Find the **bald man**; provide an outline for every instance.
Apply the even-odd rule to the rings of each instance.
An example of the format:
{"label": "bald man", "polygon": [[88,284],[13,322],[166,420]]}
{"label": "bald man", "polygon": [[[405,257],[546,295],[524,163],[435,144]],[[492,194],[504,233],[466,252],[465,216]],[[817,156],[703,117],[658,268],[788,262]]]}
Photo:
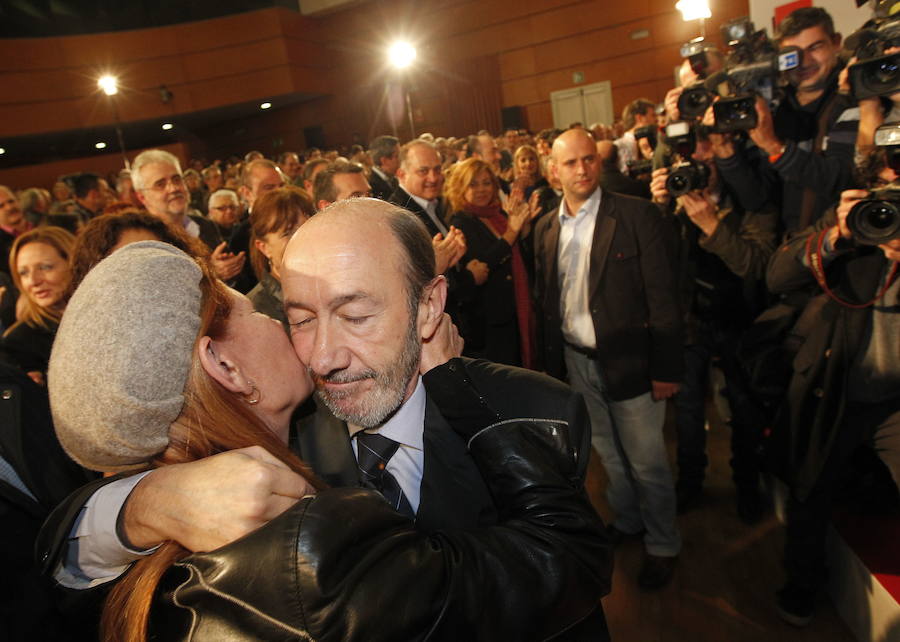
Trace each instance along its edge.
{"label": "bald man", "polygon": [[604,191],[599,186],[601,163],[594,140],[583,129],[571,129],[557,138],[552,147],[550,169],[564,191],[560,208],[542,217],[535,230],[536,291],[545,370],[551,375],[568,379],[571,386],[585,397],[592,425],[592,444],[600,455],[609,478],[607,495],[617,519],[610,528],[613,539],[644,533],[645,556],[638,583],[646,590],[658,589],[670,581],[681,543],[676,523],[675,491],[662,433],[666,400],[677,392],[683,369],[682,323],[667,235],[670,231],[658,209],[648,201]]}

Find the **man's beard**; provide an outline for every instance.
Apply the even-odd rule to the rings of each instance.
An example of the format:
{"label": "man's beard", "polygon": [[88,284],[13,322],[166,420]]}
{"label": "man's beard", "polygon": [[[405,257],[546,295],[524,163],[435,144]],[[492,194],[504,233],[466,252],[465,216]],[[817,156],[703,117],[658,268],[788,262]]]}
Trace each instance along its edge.
{"label": "man's beard", "polygon": [[[341,371],[325,376],[318,375],[310,370],[310,374],[316,386],[316,395],[336,417],[352,425],[368,429],[382,425],[403,403],[409,383],[418,370],[422,345],[418,341],[416,323],[410,323],[401,352],[393,362],[386,365],[380,372],[370,369],[355,373],[346,371]],[[355,393],[362,397],[350,405],[340,403],[346,400],[350,400],[354,392],[328,391],[323,385],[328,382],[337,383],[347,383],[371,378],[376,383],[372,389],[363,393]]]}

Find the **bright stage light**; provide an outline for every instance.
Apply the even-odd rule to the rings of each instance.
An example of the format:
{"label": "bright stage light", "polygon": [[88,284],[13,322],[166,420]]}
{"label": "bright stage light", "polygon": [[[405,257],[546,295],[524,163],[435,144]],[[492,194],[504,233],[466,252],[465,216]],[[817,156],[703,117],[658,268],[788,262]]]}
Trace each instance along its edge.
{"label": "bright stage light", "polygon": [[106,144],[105,142],[101,141],[96,143],[95,144],[95,148],[99,150],[105,149],[107,145]]}
{"label": "bright stage light", "polygon": [[109,75],[105,75],[98,79],[98,86],[106,95],[111,96],[117,94],[118,90],[118,82],[116,77]]}
{"label": "bright stage light", "polygon": [[391,64],[397,68],[401,69],[409,67],[416,58],[416,49],[410,43],[400,41],[392,44],[388,51],[388,58]]}
{"label": "bright stage light", "polygon": [[684,21],[690,21],[700,19],[707,19],[711,17],[711,12],[708,0],[679,0],[674,7],[681,12]]}
{"label": "bright stage light", "polygon": [[162,129],[167,131],[173,129],[173,124],[171,123],[165,123],[163,124],[162,125]]}

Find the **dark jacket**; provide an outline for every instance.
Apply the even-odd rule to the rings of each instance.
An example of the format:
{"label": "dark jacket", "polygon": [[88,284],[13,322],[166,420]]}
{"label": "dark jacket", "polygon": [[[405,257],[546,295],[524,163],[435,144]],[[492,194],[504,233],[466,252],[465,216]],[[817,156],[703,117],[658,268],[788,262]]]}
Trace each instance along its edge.
{"label": "dark jacket", "polygon": [[799,105],[792,87],[773,115],[776,134],[786,145],[783,154],[772,164],[757,147],[739,148],[733,157],[715,161],[724,180],[735,188],[742,205],[748,210],[759,210],[766,202],[781,203],[782,221],[787,232],[792,232],[804,228],[822,216],[826,209],[839,198],[841,191],[851,187],[858,120],[858,112],[848,110],[854,106],[854,100],[837,92],[838,66],[829,78],[826,90],[818,100],[803,106]]}
{"label": "dark jacket", "polygon": [[262,276],[259,282],[247,295],[255,310],[281,322],[285,329],[289,334],[289,328],[284,309],[282,288],[280,282],[268,272]]}
{"label": "dark jacket", "polygon": [[687,344],[696,344],[700,338],[696,335],[711,327],[723,330],[742,331],[762,311],[767,303],[764,286],[766,268],[780,237],[779,213],[771,204],[756,212],[746,212],[733,200],[723,193],[718,210],[720,221],[712,236],[706,236],[680,208],[672,218],[678,244],[677,251],[679,288],[685,320]]}
{"label": "dark jacket", "polygon": [[[462,212],[457,212],[450,222],[465,234],[468,251],[461,261],[464,265],[473,258],[486,263],[489,269],[488,279],[484,284],[477,286],[471,299],[461,306],[461,333],[465,338],[465,352],[467,356],[513,365],[521,365],[520,338],[512,272],[512,248],[504,239],[499,237],[475,216]],[[530,262],[530,252],[526,243],[517,242],[526,264]]]}
{"label": "dark jacket", "polygon": [[[468,407],[480,407],[477,397],[452,420],[457,431],[468,440],[468,448],[502,513],[501,526],[478,530],[424,534],[371,490],[334,488],[304,499],[287,512],[242,540],[210,553],[195,554],[178,562],[163,578],[162,593],[151,616],[151,634],[166,640],[252,640],[291,637],[320,640],[543,640],[563,634],[562,639],[608,640],[597,601],[609,590],[611,560],[602,524],[581,488],[566,431],[557,423],[508,417],[482,430],[467,429]],[[586,636],[567,637],[566,630],[598,615],[601,626]],[[435,393],[433,382],[425,384],[431,394],[445,395],[453,406],[469,393],[449,387]]]}
{"label": "dark jacket", "polygon": [[34,371],[46,374],[50,355],[58,324],[52,323],[49,329],[45,329],[38,326],[23,322],[13,326],[7,334],[0,341],[0,359],[18,367],[25,373]]}
{"label": "dark jacket", "polygon": [[[40,526],[51,510],[71,492],[95,476],[73,463],[59,445],[53,430],[46,389],[38,386],[15,368],[0,363],[0,384],[4,392],[0,399],[0,458],[13,469],[27,493],[11,481],[6,471],[0,471],[0,560],[5,577],[0,584],[0,639],[12,642],[53,639],[62,641],[96,639],[89,612],[76,612],[73,619],[68,619],[61,608],[61,596],[56,594],[49,579],[41,577],[40,570],[33,560],[34,543]],[[85,617],[86,622],[75,621]]]}
{"label": "dark jacket", "polygon": [[[457,265],[447,270],[445,274],[448,284],[448,291],[445,309],[457,326],[461,326],[462,315],[461,308],[474,296],[476,286],[472,274],[465,268],[465,264],[461,260]],[[421,206],[401,187],[397,187],[387,201],[406,209],[417,216],[427,229],[429,236],[433,237],[441,231],[435,224]],[[438,206],[438,219],[445,220],[444,204],[439,201]],[[461,335],[466,339],[465,335],[461,330]]]}
{"label": "dark jacket", "polygon": [[[589,303],[596,336],[596,354],[612,400],[625,400],[651,391],[651,381],[677,382],[681,380],[683,368],[683,330],[672,256],[671,229],[656,206],[642,199],[603,192],[595,226],[590,258]],[[560,224],[557,214],[548,214],[539,221],[535,234],[535,288],[540,329],[538,335],[542,344],[545,370],[550,374],[562,379],[565,374],[560,312],[560,296],[557,261]]]}
{"label": "dark jacket", "polygon": [[389,200],[391,195],[397,187],[395,183],[395,180],[391,182],[386,181],[376,172],[373,170],[369,176],[369,184],[371,188],[371,195],[376,198],[387,201]]}
{"label": "dark jacket", "polygon": [[647,199],[651,199],[651,194],[649,184],[645,181],[638,180],[624,174],[616,167],[604,166],[602,172],[600,179],[600,186],[606,192],[613,192]]}
{"label": "dark jacket", "polygon": [[249,222],[236,222],[231,228],[225,228],[220,226],[212,220],[202,216],[190,215],[191,220],[199,226],[199,239],[205,243],[212,253],[223,241],[227,244],[226,251],[236,254],[245,251],[245,261],[244,266],[240,273],[226,284],[242,293],[250,292],[257,283],[257,279],[251,265],[249,253],[250,233]]}
{"label": "dark jacket", "polygon": [[[797,498],[803,500],[814,486],[829,455],[838,440],[848,402],[849,375],[853,361],[860,349],[872,307],[850,308],[821,295],[812,299],[807,308],[814,316],[813,322],[803,324],[807,334],[795,338],[801,342],[793,362],[793,373],[786,397],[777,417],[772,436],[772,452],[776,473],[790,483]],[[839,253],[826,267],[827,282],[834,293],[848,303],[860,304],[871,301],[877,292],[888,261],[880,249],[870,246],[853,246],[841,240]],[[815,283],[812,272],[803,262],[808,236],[835,224],[834,209],[815,224],[783,245],[774,255],[767,274],[768,286],[773,293],[784,294],[804,289]]]}

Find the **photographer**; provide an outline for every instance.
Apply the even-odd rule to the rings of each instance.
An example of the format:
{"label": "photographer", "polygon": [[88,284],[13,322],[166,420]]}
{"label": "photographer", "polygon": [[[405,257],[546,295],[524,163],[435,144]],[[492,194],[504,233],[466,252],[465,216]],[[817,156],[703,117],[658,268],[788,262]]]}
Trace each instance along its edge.
{"label": "photographer", "polygon": [[[767,201],[781,201],[782,222],[788,232],[803,228],[820,217],[825,210],[850,183],[858,118],[852,99],[837,92],[841,36],[835,32],[832,19],[825,10],[817,7],[795,9],[778,27],[778,47],[797,47],[802,51],[800,67],[788,73],[790,84],[774,115],[764,100],[756,101],[757,126],[748,132],[756,147],[716,161],[724,179],[742,195],[751,197],[742,204],[752,210]],[[773,188],[769,174],[773,173],[777,185]]]}
{"label": "photographer", "polygon": [[[676,489],[679,513],[687,511],[699,501],[707,462],[705,451],[705,403],[710,363],[715,362],[725,375],[731,409],[733,477],[737,488],[737,511],[743,521],[754,524],[761,516],[762,506],[758,488],[759,466],[757,453],[762,429],[754,418],[757,414],[746,393],[734,355],[734,348],[748,323],[764,304],[763,279],[767,264],[779,238],[779,214],[772,204],[753,212],[745,211],[720,181],[714,160],[713,146],[721,143],[721,134],[706,134],[707,129],[701,126],[682,136],[669,136],[669,145],[682,157],[682,162],[672,168],[661,168],[654,171],[651,189],[654,201],[675,215],[671,217],[679,244],[676,253],[680,292],[686,315],[685,377],[681,390],[675,398],[677,439],[678,479]],[[677,182],[677,173],[692,172],[699,185]],[[679,124],[666,128],[671,134]],[[696,136],[694,145],[688,139]]]}
{"label": "photographer", "polygon": [[[825,582],[825,541],[831,502],[842,472],[856,446],[869,441],[896,481],[900,482],[900,338],[900,282],[896,279],[900,248],[898,233],[870,237],[873,230],[894,230],[890,223],[900,223],[900,210],[882,194],[875,203],[854,210],[854,205],[869,194],[863,190],[844,190],[838,206],[775,253],[767,274],[768,287],[775,293],[785,293],[817,283],[824,293],[813,299],[804,312],[808,329],[793,363],[794,369],[786,400],[776,420],[771,441],[774,469],[789,485],[785,555],[787,582],[776,597],[782,617],[795,625],[805,625],[812,616],[817,591]],[[860,172],[865,184],[870,188],[897,181],[898,175],[888,164],[888,152],[883,147],[870,154]],[[874,228],[866,222],[874,217]]]}

